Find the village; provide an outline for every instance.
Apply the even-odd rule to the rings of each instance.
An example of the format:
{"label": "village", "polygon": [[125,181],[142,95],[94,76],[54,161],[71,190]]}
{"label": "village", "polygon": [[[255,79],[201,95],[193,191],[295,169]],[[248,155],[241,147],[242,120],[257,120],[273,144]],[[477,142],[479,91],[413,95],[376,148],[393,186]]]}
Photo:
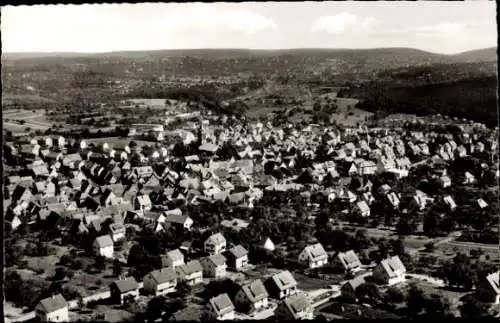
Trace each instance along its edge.
{"label": "village", "polygon": [[[272,120],[258,122],[205,111],[188,112],[185,103],[171,101],[180,113],[166,112],[160,125],[135,125],[124,138],[95,140],[60,136],[14,137],[4,144],[4,201],[6,252],[7,302],[25,311],[6,319],[12,322],[35,320],[58,322],[80,320],[217,320],[345,318],[405,317],[404,313],[474,317],[478,313],[498,314],[500,299],[498,260],[498,128],[493,130],[472,122],[440,116],[430,118],[386,119],[384,124],[353,127],[319,124],[275,126]],[[175,131],[164,130],[173,119],[180,125]],[[146,132],[153,142],[140,141]]]}

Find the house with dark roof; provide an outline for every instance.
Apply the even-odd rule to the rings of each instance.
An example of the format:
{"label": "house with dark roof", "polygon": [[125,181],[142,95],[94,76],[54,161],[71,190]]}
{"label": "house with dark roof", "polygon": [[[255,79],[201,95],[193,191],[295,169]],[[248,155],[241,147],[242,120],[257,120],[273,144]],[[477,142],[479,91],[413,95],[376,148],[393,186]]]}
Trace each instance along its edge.
{"label": "house with dark roof", "polygon": [[139,295],[139,286],[134,277],[129,277],[124,279],[120,279],[110,284],[110,288],[111,300],[115,303],[122,305],[127,302],[133,301],[138,299]]}
{"label": "house with dark roof", "polygon": [[245,269],[248,265],[248,252],[243,246],[239,245],[237,245],[230,249],[226,252],[226,260],[227,258],[229,268],[230,268],[236,271],[240,271]]}
{"label": "house with dark roof", "polygon": [[207,315],[209,320],[234,320],[235,307],[229,297],[226,293],[224,293],[210,299],[207,305]]}
{"label": "house with dark roof", "polygon": [[479,283],[476,289],[476,294],[479,299],[485,302],[496,304],[500,304],[500,282],[499,278],[500,274],[500,271],[497,271],[488,275],[481,281]]}
{"label": "house with dark roof", "polygon": [[313,319],[313,308],[309,299],[305,293],[301,293],[299,294],[293,295],[283,300],[278,306],[275,312],[276,319],[281,320],[309,320]]}
{"label": "house with dark roof", "polygon": [[215,254],[201,259],[200,262],[203,269],[203,274],[208,277],[221,278],[226,276],[226,271],[227,267],[226,263],[226,259],[223,255],[219,254]]}
{"label": "house with dark roof", "polygon": [[374,268],[373,273],[373,277],[377,282],[388,285],[393,285],[405,281],[406,277],[406,269],[404,265],[398,256],[393,256],[383,260]]}
{"label": "house with dark roof", "polygon": [[51,297],[46,298],[40,301],[40,303],[36,306],[35,310],[35,314],[38,319],[43,322],[68,322],[69,320],[68,304],[64,298],[60,293]]}
{"label": "house with dark roof", "polygon": [[144,286],[144,290],[149,294],[157,296],[166,294],[174,291],[177,285],[177,274],[174,268],[163,268],[162,269],[153,271],[146,275],[143,280]]}
{"label": "house with dark roof", "polygon": [[244,312],[248,313],[261,310],[268,306],[268,293],[260,279],[256,279],[242,286],[240,290],[236,293],[235,298],[235,305],[239,308]]}
{"label": "house with dark roof", "polygon": [[299,262],[303,263],[312,269],[321,267],[328,263],[328,257],[323,247],[319,242],[315,244],[306,246],[303,251],[299,254],[298,258]]}
{"label": "house with dark roof", "polygon": [[265,281],[265,285],[268,292],[270,296],[276,299],[283,299],[297,293],[297,282],[289,271],[283,271],[279,273],[272,276]]}

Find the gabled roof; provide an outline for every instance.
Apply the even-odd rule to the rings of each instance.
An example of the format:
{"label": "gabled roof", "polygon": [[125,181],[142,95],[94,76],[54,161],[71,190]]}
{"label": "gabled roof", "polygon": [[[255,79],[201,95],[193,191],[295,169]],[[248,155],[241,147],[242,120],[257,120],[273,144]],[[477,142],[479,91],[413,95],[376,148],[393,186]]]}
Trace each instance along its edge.
{"label": "gabled roof", "polygon": [[291,273],[287,270],[288,271],[283,271],[273,276],[272,275],[272,279],[276,285],[280,290],[283,290],[294,287],[298,284],[294,278]]}
{"label": "gabled roof", "polygon": [[242,286],[242,291],[251,302],[256,302],[268,297],[268,293],[265,288],[264,285],[260,279],[257,279],[249,283]]}
{"label": "gabled roof", "polygon": [[327,257],[326,251],[325,251],[323,247],[320,243],[315,243],[317,244],[307,246],[306,245],[305,250],[310,259],[316,259],[320,258]]}
{"label": "gabled roof", "polygon": [[209,303],[217,314],[218,315],[223,315],[228,313],[234,311],[234,306],[231,301],[229,297],[226,293],[224,293],[210,299]]}
{"label": "gabled roof", "polygon": [[249,253],[248,252],[243,246],[239,245],[236,246],[230,249],[229,250],[228,252],[232,254],[235,258],[240,258],[245,256]]}
{"label": "gabled roof", "polygon": [[283,301],[286,306],[293,315],[295,317],[298,313],[306,311],[310,308],[310,302],[308,298],[305,293],[300,293],[295,295],[294,295],[287,298]]}
{"label": "gabled roof", "polygon": [[174,261],[183,260],[184,260],[184,256],[179,249],[175,249],[168,252],[167,253],[167,257]]}
{"label": "gabled roof", "polygon": [[360,201],[356,203],[358,208],[362,213],[370,211],[370,209],[366,202],[364,201]]}
{"label": "gabled roof", "polygon": [[189,275],[197,272],[201,272],[204,270],[203,269],[199,261],[197,260],[193,260],[189,262],[185,264],[184,264],[176,269],[180,275]]}
{"label": "gabled roof", "polygon": [[226,264],[226,259],[223,255],[219,254],[217,254],[215,255],[209,256],[205,258],[206,260],[211,262],[216,266],[222,266]]}
{"label": "gabled roof", "polygon": [[488,275],[486,278],[488,282],[496,293],[498,295],[500,295],[500,282],[499,278],[500,274],[500,271],[498,271]]}
{"label": "gabled roof", "polygon": [[361,265],[361,263],[358,257],[353,250],[350,250],[346,252],[340,252],[337,256],[341,262],[343,266],[347,269],[351,269],[362,266]]}
{"label": "gabled roof", "polygon": [[63,308],[68,307],[68,304],[64,298],[61,294],[57,294],[57,295],[47,298],[44,299],[40,301],[40,306],[42,310],[46,313],[51,313],[55,311]]}
{"label": "gabled roof", "polygon": [[132,277],[129,277],[125,279],[118,280],[112,283],[112,285],[115,285],[120,292],[121,293],[125,293],[130,291],[139,289],[139,286],[136,280]]}
{"label": "gabled roof", "polygon": [[157,284],[163,284],[163,283],[172,281],[177,279],[177,275],[176,271],[172,268],[163,268],[159,270],[155,270],[150,273],[151,276]]}
{"label": "gabled roof", "polygon": [[390,278],[406,273],[406,269],[404,265],[398,256],[395,256],[382,260],[380,264],[386,272]]}
{"label": "gabled roof", "polygon": [[110,236],[108,235],[102,235],[104,236],[97,237],[95,241],[96,241],[97,245],[101,248],[103,248],[109,246],[113,246],[113,242]]}
{"label": "gabled roof", "polygon": [[209,237],[205,242],[205,243],[216,244],[214,245],[222,244],[226,243],[226,239],[224,237],[221,233],[216,233]]}

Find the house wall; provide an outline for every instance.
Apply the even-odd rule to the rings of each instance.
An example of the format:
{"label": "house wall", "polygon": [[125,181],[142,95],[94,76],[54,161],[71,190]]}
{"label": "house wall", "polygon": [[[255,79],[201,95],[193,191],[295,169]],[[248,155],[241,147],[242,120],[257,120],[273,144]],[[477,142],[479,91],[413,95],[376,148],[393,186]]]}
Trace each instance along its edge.
{"label": "house wall", "polygon": [[113,258],[114,254],[114,250],[113,246],[103,247],[105,248],[98,248],[96,245],[97,253],[97,254],[107,258]]}
{"label": "house wall", "polygon": [[235,259],[235,269],[237,269],[237,270],[241,269],[248,264],[248,255],[245,255],[245,256]]}
{"label": "house wall", "polygon": [[135,300],[137,300],[139,296],[139,290],[137,289],[135,290],[134,290],[124,293],[120,295],[120,303],[123,304],[125,299],[130,296],[133,296]]}
{"label": "house wall", "polygon": [[53,322],[67,322],[69,321],[69,317],[68,308],[66,307],[61,309],[60,309],[50,313],[43,313],[46,315],[41,315],[41,312],[39,317],[40,317],[42,321]]}
{"label": "house wall", "polygon": [[160,284],[156,286],[155,294],[156,296],[160,295],[164,295],[170,293],[174,291],[177,284],[178,283],[174,280],[175,281],[171,281]]}

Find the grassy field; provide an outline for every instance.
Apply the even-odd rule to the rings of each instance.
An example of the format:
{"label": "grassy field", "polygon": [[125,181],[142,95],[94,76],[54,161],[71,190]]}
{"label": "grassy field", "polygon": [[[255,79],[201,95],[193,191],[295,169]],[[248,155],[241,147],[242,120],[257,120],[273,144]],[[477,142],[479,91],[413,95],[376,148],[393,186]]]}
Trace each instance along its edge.
{"label": "grassy field", "polygon": [[[15,132],[24,132],[27,127],[31,128],[33,130],[40,130],[44,131],[52,127],[52,122],[48,120],[44,112],[39,110],[34,112],[30,110],[6,110],[2,111],[3,115],[3,123],[5,128],[10,131]],[[25,123],[20,125],[21,120]]]}

